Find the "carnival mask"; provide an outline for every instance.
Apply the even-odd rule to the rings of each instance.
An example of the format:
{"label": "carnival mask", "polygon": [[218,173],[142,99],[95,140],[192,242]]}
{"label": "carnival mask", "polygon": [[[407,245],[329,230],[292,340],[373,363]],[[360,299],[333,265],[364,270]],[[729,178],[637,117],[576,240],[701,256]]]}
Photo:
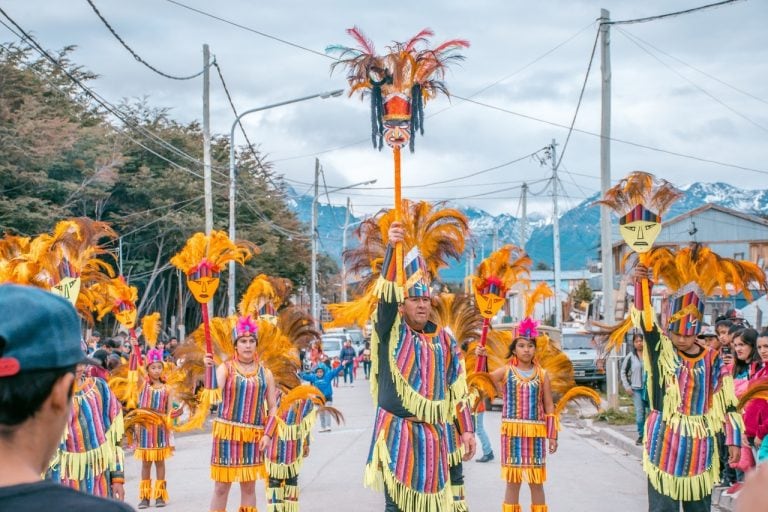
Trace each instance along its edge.
{"label": "carnival mask", "polygon": [[116,318],[121,325],[128,329],[133,329],[136,324],[137,311],[135,307],[127,303],[119,304],[118,310],[114,313]]}
{"label": "carnival mask", "polygon": [[489,319],[493,318],[499,311],[505,302],[504,298],[492,293],[481,294],[477,291],[475,291],[475,295],[477,306],[482,316]]}
{"label": "carnival mask", "polygon": [[50,291],[55,294],[60,296],[68,300],[74,305],[76,304],[81,288],[81,280],[79,277],[75,278],[71,277],[64,277],[59,282],[59,283],[51,287]]}
{"label": "carnival mask", "polygon": [[659,222],[641,221],[635,221],[620,226],[620,231],[622,236],[626,242],[635,252],[644,253],[650,251],[661,230],[661,225]]}
{"label": "carnival mask", "polygon": [[188,277],[187,284],[196,301],[202,304],[206,304],[211,301],[219,286],[220,281],[219,274],[202,277],[195,279]]}

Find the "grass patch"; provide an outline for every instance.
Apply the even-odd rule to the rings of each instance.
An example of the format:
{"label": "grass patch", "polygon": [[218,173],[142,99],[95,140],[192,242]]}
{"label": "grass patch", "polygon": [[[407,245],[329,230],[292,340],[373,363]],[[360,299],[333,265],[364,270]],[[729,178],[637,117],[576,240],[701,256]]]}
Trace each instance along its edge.
{"label": "grass patch", "polygon": [[594,420],[605,422],[611,425],[629,425],[635,423],[635,416],[634,411],[624,411],[614,408],[610,408],[600,412],[593,417]]}

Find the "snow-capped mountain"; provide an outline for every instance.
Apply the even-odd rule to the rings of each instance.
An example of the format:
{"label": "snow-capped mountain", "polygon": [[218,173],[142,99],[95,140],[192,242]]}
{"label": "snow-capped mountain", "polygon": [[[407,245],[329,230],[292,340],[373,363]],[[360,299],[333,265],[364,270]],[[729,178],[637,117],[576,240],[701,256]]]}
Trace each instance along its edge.
{"label": "snow-capped mountain", "polygon": [[[561,269],[566,270],[584,268],[588,261],[597,259],[599,246],[599,207],[591,206],[598,197],[596,193],[572,209],[565,211],[560,217],[561,249]],[[712,203],[750,214],[768,215],[768,190],[753,190],[741,189],[725,183],[697,183],[681,187],[683,195],[671,208],[665,216],[667,220],[701,206]],[[478,208],[453,205],[467,215],[472,234],[467,243],[467,256],[474,250],[474,264],[489,255],[495,245],[500,246],[507,243],[520,245],[520,219],[507,213],[494,216]],[[347,208],[320,203],[318,207],[320,251],[325,252],[340,263],[342,246],[342,232]],[[541,214],[532,214],[528,219],[526,250],[536,264],[544,264],[551,269],[553,262],[552,220]],[[312,197],[308,196],[295,196],[294,207],[300,219],[309,226],[310,222]],[[467,257],[440,273],[443,280],[453,282],[461,281],[465,277]],[[352,232],[361,219],[350,215],[347,242],[348,247],[354,247],[358,242]]]}

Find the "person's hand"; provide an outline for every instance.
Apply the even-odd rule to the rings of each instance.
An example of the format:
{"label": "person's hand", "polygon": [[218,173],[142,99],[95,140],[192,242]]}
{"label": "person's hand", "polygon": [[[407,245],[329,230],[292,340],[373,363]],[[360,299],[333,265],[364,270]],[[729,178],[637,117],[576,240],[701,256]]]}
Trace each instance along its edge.
{"label": "person's hand", "polygon": [[549,452],[550,454],[554,454],[557,450],[558,446],[558,442],[557,439],[549,439],[548,442]]}
{"label": "person's hand", "polygon": [[723,362],[723,364],[728,365],[733,365],[734,361],[733,354],[728,353],[730,354],[725,354],[721,355],[721,358]]}
{"label": "person's hand", "polygon": [[264,452],[269,448],[271,441],[271,437],[266,435],[263,435],[259,443],[259,448],[260,452]]}
{"label": "person's hand", "polygon": [[208,367],[214,366],[214,359],[212,354],[208,353],[204,356],[204,364],[207,368]]}
{"label": "person's hand", "polygon": [[391,222],[388,232],[388,238],[390,243],[393,244],[404,241],[405,232],[400,222]]}
{"label": "person's hand", "polygon": [[765,504],[768,503],[768,464],[759,464],[755,471],[750,471],[746,476],[744,483],[739,492],[735,507],[735,512],[757,512],[765,510]]}
{"label": "person's hand", "polygon": [[651,281],[653,277],[653,273],[650,268],[640,264],[639,264],[634,268],[633,275],[636,281],[640,281],[644,279]]}
{"label": "person's hand", "polygon": [[473,458],[476,450],[476,445],[475,434],[472,432],[466,432],[462,434],[461,439],[464,449],[464,455],[462,458],[463,461],[467,461]]}
{"label": "person's hand", "polygon": [[123,483],[112,483],[111,486],[112,494],[112,498],[118,501],[124,502],[125,498],[125,494],[124,487]]}
{"label": "person's hand", "polygon": [[740,447],[736,446],[728,446],[728,464],[734,465],[739,462],[741,452]]}
{"label": "person's hand", "polygon": [[487,349],[486,347],[479,344],[478,344],[475,349],[475,355],[480,356],[486,356],[487,354]]}

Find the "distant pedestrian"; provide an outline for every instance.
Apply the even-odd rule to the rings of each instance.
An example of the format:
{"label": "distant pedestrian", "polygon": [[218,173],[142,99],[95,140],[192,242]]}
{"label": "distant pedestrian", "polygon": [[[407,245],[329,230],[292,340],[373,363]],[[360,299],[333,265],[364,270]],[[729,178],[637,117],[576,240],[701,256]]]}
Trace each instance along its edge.
{"label": "distant pedestrian", "polygon": [[360,355],[362,361],[365,379],[368,380],[370,379],[371,363],[371,353],[370,342],[365,342],[365,347],[361,350]]}
{"label": "distant pedestrian", "polygon": [[642,334],[634,333],[632,341],[632,347],[631,352],[623,359],[621,367],[620,376],[624,389],[632,398],[635,411],[637,433],[638,437],[635,443],[638,447],[642,445],[644,436],[644,427],[646,414],[647,402],[644,396],[645,392],[644,386],[645,378],[645,373],[642,360],[644,343]]}
{"label": "distant pedestrian", "polygon": [[[347,365],[347,363],[343,363],[333,370],[329,370],[327,366],[323,364],[318,365],[313,372],[304,372],[300,374],[300,378],[312,384],[320,390],[323,394],[327,405],[331,405],[333,401],[333,390],[332,381]],[[320,418],[320,432],[327,432],[331,430],[330,424],[331,420],[330,414],[322,410],[319,412]]]}
{"label": "distant pedestrian", "polygon": [[347,340],[344,344],[340,352],[340,359],[342,363],[345,363],[344,370],[344,383],[352,385],[354,381],[354,370],[353,372],[356,357],[356,353],[352,345],[351,341]]}

